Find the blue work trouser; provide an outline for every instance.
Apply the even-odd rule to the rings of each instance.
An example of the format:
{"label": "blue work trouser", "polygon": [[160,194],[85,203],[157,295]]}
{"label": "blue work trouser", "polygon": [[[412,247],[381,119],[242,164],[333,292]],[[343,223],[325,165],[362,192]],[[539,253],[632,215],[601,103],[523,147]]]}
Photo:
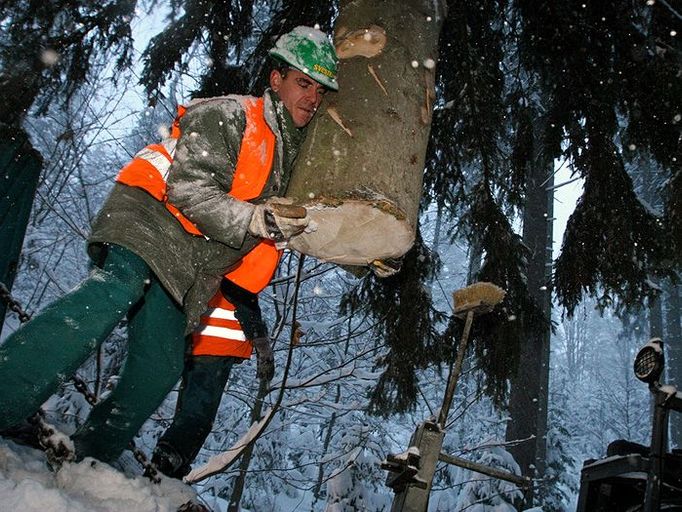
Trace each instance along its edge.
{"label": "blue work trouser", "polygon": [[190,471],[190,467],[211,431],[232,366],[241,359],[224,356],[203,356],[190,356],[186,361],[176,405],[176,409],[172,423],[159,440],[154,455],[153,460],[162,472],[174,478],[182,478]]}
{"label": "blue work trouser", "polygon": [[167,293],[144,261],[133,253],[119,246],[109,246],[103,266],[92,271],[91,275],[75,289],[49,306],[10,336],[0,348],[0,429],[10,427],[34,413],[59,385],[69,379],[78,368],[108,336],[124,316],[128,315],[128,356],[117,386],[108,398],[94,407],[87,421],[74,436],[78,457],[90,456],[106,461],[114,460],[120,455],[145,421],[156,409],[181,375],[185,348],[185,318],[180,308]]}

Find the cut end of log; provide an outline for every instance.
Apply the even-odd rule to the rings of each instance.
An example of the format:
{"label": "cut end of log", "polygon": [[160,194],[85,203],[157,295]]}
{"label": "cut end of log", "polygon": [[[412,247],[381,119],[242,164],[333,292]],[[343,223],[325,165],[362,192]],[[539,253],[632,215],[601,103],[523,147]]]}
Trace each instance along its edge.
{"label": "cut end of log", "polygon": [[382,51],[386,44],[387,39],[384,29],[376,25],[371,25],[370,27],[354,31],[348,32],[343,28],[337,31],[336,48],[336,52],[339,59],[347,59],[358,56],[369,58],[376,56]]}
{"label": "cut end of log", "polygon": [[415,237],[415,229],[403,218],[396,217],[394,213],[365,200],[345,200],[333,205],[318,203],[306,203],[313,231],[296,236],[289,243],[289,247],[302,253],[310,255],[322,260],[344,265],[366,265],[377,259],[398,258],[405,254],[413,244]]}

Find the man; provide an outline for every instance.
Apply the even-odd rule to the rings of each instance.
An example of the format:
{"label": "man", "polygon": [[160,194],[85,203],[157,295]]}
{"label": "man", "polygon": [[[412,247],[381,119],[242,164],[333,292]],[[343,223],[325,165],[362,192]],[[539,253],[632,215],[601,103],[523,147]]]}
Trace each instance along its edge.
{"label": "man", "polygon": [[175,384],[182,371],[186,333],[193,330],[224,275],[231,280],[250,273],[250,269],[268,267],[257,277],[267,284],[280,256],[274,244],[286,241],[306,228],[307,217],[288,212],[277,198],[284,194],[305,126],[311,121],[327,89],[337,90],[335,52],[324,33],[308,27],[298,27],[280,38],[271,54],[283,64],[270,74],[270,87],[261,98],[227,96],[198,102],[182,112],[170,139],[144,149],[120,172],[113,190],[94,224],[88,247],[96,267],[87,280],[8,337],[0,352],[0,431],[30,416],[93,352],[124,316],[128,315],[128,356],[118,384],[108,397],[94,407],[85,424],[73,436],[77,458],[91,456],[104,461],[114,461]]}

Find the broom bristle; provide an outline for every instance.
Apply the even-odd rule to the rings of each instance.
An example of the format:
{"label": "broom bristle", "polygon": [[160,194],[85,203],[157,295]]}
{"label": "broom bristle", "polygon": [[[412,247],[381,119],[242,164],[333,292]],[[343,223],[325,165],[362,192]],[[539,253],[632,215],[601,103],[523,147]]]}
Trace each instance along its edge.
{"label": "broom bristle", "polygon": [[453,297],[455,308],[455,314],[460,315],[472,310],[489,311],[503,300],[507,292],[500,287],[490,282],[478,282],[459,290],[457,290],[453,293]]}

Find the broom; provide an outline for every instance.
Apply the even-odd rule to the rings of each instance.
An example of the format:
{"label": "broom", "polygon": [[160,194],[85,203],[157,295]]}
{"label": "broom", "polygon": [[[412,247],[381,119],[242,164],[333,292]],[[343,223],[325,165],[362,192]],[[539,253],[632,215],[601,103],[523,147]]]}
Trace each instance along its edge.
{"label": "broom", "polygon": [[446,391],[438,419],[438,424],[444,430],[456,386],[460,376],[469,336],[474,316],[488,313],[503,300],[506,294],[505,290],[489,282],[479,282],[453,292],[454,308],[454,315],[459,318],[465,318],[465,326],[457,350],[457,357],[450,369]]}

